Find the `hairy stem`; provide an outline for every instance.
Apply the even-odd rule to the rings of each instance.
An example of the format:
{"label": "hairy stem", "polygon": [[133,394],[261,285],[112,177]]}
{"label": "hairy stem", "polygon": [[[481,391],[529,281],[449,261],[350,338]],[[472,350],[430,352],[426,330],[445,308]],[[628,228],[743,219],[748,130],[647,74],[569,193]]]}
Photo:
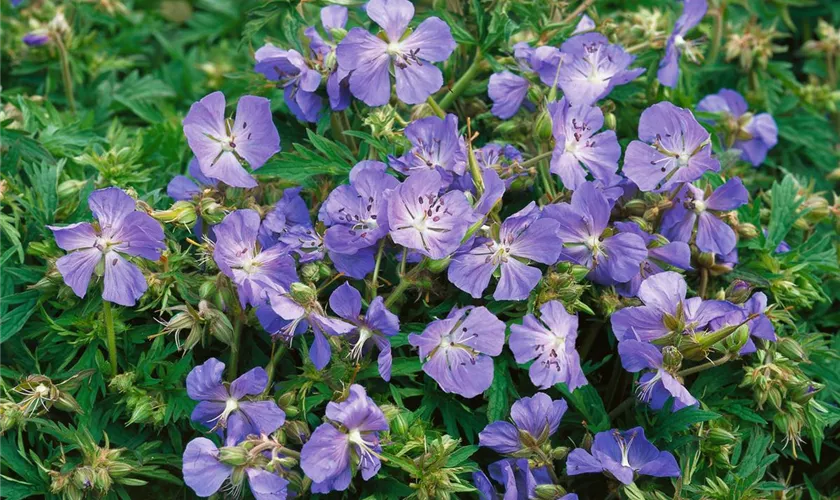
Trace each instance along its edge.
{"label": "hairy stem", "polygon": [[378,283],[378,279],[382,257],[383,257],[386,238],[382,238],[376,256],[375,265],[370,283],[369,284],[369,299],[372,300],[377,296]]}
{"label": "hairy stem", "polygon": [[103,318],[106,326],[107,342],[109,357],[109,362],[111,366],[111,373],[112,377],[117,375],[118,371],[117,355],[116,338],[113,319],[112,311],[110,302],[103,300]]}
{"label": "hairy stem", "polygon": [[265,396],[271,391],[276,374],[276,367],[278,362],[283,356],[286,350],[286,345],[282,343],[278,349],[276,342],[272,341],[272,353],[268,364],[266,370],[268,381],[262,395]]}
{"label": "hairy stem", "polygon": [[706,60],[706,64],[714,64],[718,57],[722,41],[724,26],[724,16],[727,5],[727,0],[721,0],[715,21],[715,27],[711,45],[710,51]]}
{"label": "hairy stem", "polygon": [[67,50],[63,43],[60,36],[56,36],[55,39],[59,54],[61,69],[63,86],[70,111],[74,114],[76,113],[76,109],[74,95],[72,78]]}
{"label": "hairy stem", "polygon": [[700,278],[698,294],[701,298],[706,298],[706,293],[708,285],[709,275],[709,270],[703,266],[700,271]]}
{"label": "hairy stem", "polygon": [[445,96],[441,99],[440,104],[441,111],[450,107],[453,103],[464,91],[473,80],[480,70],[481,63],[483,59],[483,56],[480,49],[477,49],[472,63],[470,66],[456,82]]}
{"label": "hairy stem", "polygon": [[413,284],[413,281],[408,279],[403,278],[391,292],[386,300],[384,304],[387,309],[394,305]]}
{"label": "hairy stem", "polygon": [[520,167],[524,168],[528,168],[537,164],[543,160],[551,157],[554,151],[549,151],[540,154],[525,161],[520,163]]}
{"label": "hairy stem", "polygon": [[679,376],[685,376],[701,372],[706,370],[720,365],[732,359],[733,355],[728,353],[721,357],[716,360],[711,360],[706,363],[699,365],[683,370],[678,373]]}
{"label": "hairy stem", "polygon": [[446,115],[445,111],[441,107],[435,100],[432,96],[429,96],[426,101],[433,111],[438,118],[444,119]]}
{"label": "hairy stem", "polygon": [[227,376],[230,381],[234,380],[237,377],[240,345],[243,322],[242,313],[237,313],[234,319],[234,325],[233,338],[230,346],[231,350],[227,370]]}

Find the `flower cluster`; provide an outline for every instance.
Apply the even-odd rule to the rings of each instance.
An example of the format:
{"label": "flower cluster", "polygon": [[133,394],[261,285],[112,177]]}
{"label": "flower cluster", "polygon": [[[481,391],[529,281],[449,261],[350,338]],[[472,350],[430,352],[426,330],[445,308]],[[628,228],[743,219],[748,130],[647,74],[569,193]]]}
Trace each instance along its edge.
{"label": "flower cluster", "polygon": [[[457,49],[449,24],[438,17],[426,17],[413,28],[414,5],[407,0],[370,0],[361,14],[333,4],[320,10],[321,27],[307,27],[308,52],[266,44],[255,52],[254,72],[281,88],[286,108],[298,121],[322,124],[325,112],[344,119],[368,106],[399,118],[371,136],[364,151],[335,145],[349,156],[341,184],[272,185],[277,168],[255,177],[263,165],[279,166],[295,154],[277,157],[281,141],[269,98],[242,95],[231,118],[223,93],[216,90],[193,104],[182,123],[193,160],[165,191],[176,203],[170,211],[156,211],[117,187],[95,191],[87,198],[95,221],[50,228],[64,254],[54,265],[74,294],[84,298],[94,275],[103,276],[103,301],[133,307],[150,286],[169,278],[144,274],[145,261],[166,259],[167,244],[159,221],[191,226],[203,273],[214,275],[200,298],[216,297],[217,316],[231,317],[224,339],[231,349],[226,383],[224,363],[210,357],[187,375],[187,395],[197,402],[191,418],[225,446],[203,437],[190,441],[183,455],[184,482],[202,497],[224,488],[238,494],[246,478],[257,499],[348,490],[356,474],[368,482],[391,460],[422,482],[447,477],[442,459],[432,475],[419,472],[433,460],[417,459],[413,464],[387,451],[393,434],[410,434],[404,416],[381,404],[388,397],[356,382],[371,378],[422,377],[447,400],[506,399],[518,391],[504,388],[510,370],[527,370],[533,393],[512,403],[509,423],[499,415],[478,434],[479,445],[505,457],[472,474],[481,498],[497,498],[500,485],[506,498],[578,498],[561,487],[556,461],[566,458],[566,476],[602,472],[625,486],[641,476],[680,477],[676,457],[649,442],[641,426],[623,432],[604,423],[592,440],[570,450],[552,443],[570,404],[549,394],[560,389],[582,412],[580,399],[567,396],[587,392],[593,366],[580,360],[595,342],[610,343],[635,385],[638,400],[654,410],[678,411],[701,404],[684,383],[716,352],[712,366],[754,352],[777,340],[768,295],[748,289],[710,294],[709,281],[737,265],[739,241],[759,237],[760,214],[738,213],[751,199],[743,182],[719,157],[729,149],[750,165],[760,166],[777,140],[776,124],[768,113],[750,113],[745,98],[726,88],[689,109],[664,100],[648,106],[627,133],[617,133],[613,104],[605,102],[619,86],[630,92],[643,72],[631,50],[610,41],[587,15],[559,46],[517,43],[486,86],[493,115],[506,121],[524,109],[537,112],[536,149],[529,142],[476,144],[481,136],[434,96],[445,87],[443,65]],[[657,74],[664,87],[678,87],[680,56],[693,50],[684,38],[705,16],[706,0],[686,0]],[[287,421],[299,412],[286,396],[272,397],[279,359],[286,355],[282,369],[303,369],[302,381],[280,386],[304,406],[326,404],[322,422],[309,433],[320,414]],[[259,324],[265,332],[251,343],[272,345],[267,367],[237,372],[243,328]],[[409,310],[413,297],[417,302],[446,297],[425,316]],[[608,319],[613,336],[596,339],[597,321]],[[579,299],[591,290],[600,318]],[[405,105],[417,106],[411,120],[398,115]],[[418,396],[416,390],[395,391],[395,398]],[[447,90],[456,96],[465,90],[457,82]],[[256,364],[264,353],[247,357]]]}

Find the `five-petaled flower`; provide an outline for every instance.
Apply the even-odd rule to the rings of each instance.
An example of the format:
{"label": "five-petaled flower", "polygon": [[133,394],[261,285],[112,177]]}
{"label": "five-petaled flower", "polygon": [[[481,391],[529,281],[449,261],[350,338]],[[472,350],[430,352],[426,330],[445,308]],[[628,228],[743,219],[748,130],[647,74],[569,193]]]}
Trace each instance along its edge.
{"label": "five-petaled flower", "polygon": [[58,259],[56,265],[65,282],[77,296],[84,298],[91,279],[95,273],[104,274],[104,287],[102,296],[104,300],[126,306],[133,306],[144,293],[148,287],[145,277],[138,267],[124,258],[123,254],[158,261],[164,248],[164,233],[158,222],[146,213],[136,210],[136,201],[119,188],[112,187],[94,191],[87,200],[96,222],[81,222],[62,227],[46,226],[53,232],[57,245],[70,253]]}

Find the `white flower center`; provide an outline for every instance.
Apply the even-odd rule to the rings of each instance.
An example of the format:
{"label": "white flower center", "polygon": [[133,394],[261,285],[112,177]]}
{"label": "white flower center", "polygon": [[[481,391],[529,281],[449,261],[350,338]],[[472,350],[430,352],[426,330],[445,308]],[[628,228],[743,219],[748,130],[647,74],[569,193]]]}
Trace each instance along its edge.
{"label": "white flower center", "polygon": [[693,207],[694,212],[699,214],[700,213],[704,212],[706,210],[707,206],[705,202],[701,200],[695,200],[693,203]]}
{"label": "white flower center", "polygon": [[350,353],[350,357],[357,361],[361,358],[363,348],[365,344],[369,339],[373,337],[373,332],[365,327],[359,327],[359,338],[352,349]]}
{"label": "white flower center", "polygon": [[226,401],[224,413],[227,415],[237,410],[239,407],[238,401],[232,398],[231,398]]}
{"label": "white flower center", "polygon": [[397,55],[401,53],[401,48],[399,42],[392,41],[387,45],[387,49],[386,50],[388,54],[392,56]]}
{"label": "white flower center", "polygon": [[40,396],[38,397],[43,397],[47,396],[49,392],[49,388],[47,387],[43,384],[39,384],[35,389],[35,392]]}
{"label": "white flower center", "polygon": [[691,155],[686,152],[682,152],[677,158],[678,163],[679,167],[684,167],[688,166]]}
{"label": "white flower center", "polygon": [[565,151],[569,153],[573,154],[576,152],[578,144],[577,141],[573,140],[567,140],[565,146]]}
{"label": "white flower center", "polygon": [[674,42],[675,46],[679,49],[684,49],[686,45],[686,41],[681,35],[677,35],[674,40]]}

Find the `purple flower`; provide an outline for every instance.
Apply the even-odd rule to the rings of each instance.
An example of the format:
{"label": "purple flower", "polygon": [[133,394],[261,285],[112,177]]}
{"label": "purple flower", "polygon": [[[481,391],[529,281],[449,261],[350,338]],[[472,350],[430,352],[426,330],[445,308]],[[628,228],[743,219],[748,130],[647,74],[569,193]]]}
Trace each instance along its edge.
{"label": "purple flower", "polygon": [[[135,210],[136,201],[119,188],[111,187],[92,192],[87,201],[97,223],[81,222],[62,227],[47,226],[53,233],[58,246],[69,253],[56,261],[56,266],[66,283],[78,297],[84,298],[93,274],[104,274],[103,300],[132,307],[148,288],[144,275],[138,267],[124,258],[123,254],[157,261],[165,247],[163,231],[158,222],[146,213]],[[104,271],[96,272],[101,262]]]}
{"label": "purple flower", "polygon": [[291,232],[302,229],[312,229],[308,206],[300,195],[301,187],[285,189],[281,198],[277,201],[272,209],[266,214],[259,231],[259,242],[266,248],[279,244],[283,244],[292,249],[301,248],[297,238],[286,241],[285,237]]}
{"label": "purple flower", "polygon": [[703,252],[725,255],[734,250],[737,242],[735,231],[722,221],[717,212],[725,212],[734,210],[748,202],[748,193],[740,178],[734,177],[718,188],[706,199],[704,191],[687,183],[675,197],[673,207],[664,214],[661,224],[661,234],[672,241],[690,242],[696,227],[695,245]]}
{"label": "purple flower", "polygon": [[602,235],[609,222],[611,206],[605,196],[592,182],[583,182],[572,195],[571,204],[567,203],[549,205],[544,208],[545,216],[557,220],[559,224],[558,235],[564,244],[560,258],[591,269],[590,279],[598,284],[607,285],[629,281],[638,273],[640,265],[647,256],[647,249],[644,241],[639,236],[629,233],[619,233],[606,238]]}
{"label": "purple flower", "polygon": [[432,377],[445,392],[458,394],[466,398],[472,398],[482,393],[491,386],[493,378],[493,357],[501,354],[505,338],[505,324],[484,307],[453,308],[448,318],[432,321],[420,335],[410,334],[408,340],[411,345],[419,348],[420,359],[424,362],[423,369],[426,374]]}
{"label": "purple flower", "polygon": [[723,120],[723,124],[732,139],[726,145],[735,149],[741,150],[741,158],[756,167],[763,163],[769,150],[777,144],[778,138],[778,130],[775,121],[769,113],[761,113],[756,115],[749,113],[746,101],[738,92],[727,89],[722,89],[716,94],[704,97],[697,105],[697,111],[721,113]]}
{"label": "purple flower", "polygon": [[314,482],[312,491],[316,493],[326,493],[330,491],[343,491],[348,487],[354,470],[360,470],[363,479],[367,481],[377,473],[381,467],[379,433],[390,430],[387,421],[382,411],[366,393],[362,386],[355,384],[350,386],[348,399],[340,403],[331,402],[327,405],[326,416],[329,421],[317,427],[301,450],[301,467],[306,475]]}
{"label": "purple flower", "polygon": [[494,272],[501,267],[501,278],[493,296],[497,300],[525,300],[542,277],[542,270],[529,266],[520,259],[533,261],[548,265],[556,262],[562,247],[562,241],[556,236],[558,223],[551,219],[540,218],[540,211],[533,202],[526,207],[502,222],[497,238],[476,238],[471,250],[457,253],[453,258],[448,271],[449,280],[459,288],[469,293],[475,298],[480,298],[487,287]]}
{"label": "purple flower", "polygon": [[540,446],[557,431],[561,418],[569,407],[564,399],[552,400],[547,394],[539,392],[532,397],[524,397],[515,402],[511,408],[511,417],[513,423],[502,421],[493,422],[485,427],[479,434],[479,445],[489,448],[499,453],[510,454],[516,453],[525,449]]}
{"label": "purple flower", "polygon": [[393,61],[397,97],[406,104],[420,104],[443,86],[442,72],[432,63],[445,61],[457,46],[447,24],[437,17],[428,17],[403,40],[403,36],[414,14],[414,5],[407,0],[370,0],[366,7],[367,15],[383,29],[387,41],[373,35],[363,28],[352,28],[339,44],[336,52],[340,69],[350,73],[349,83],[352,94],[370,106],[380,106],[389,102],[391,91],[389,70]]}
{"label": "purple flower", "polygon": [[580,19],[575,29],[572,33],[572,35],[575,35],[595,30],[596,26],[595,22],[587,14],[583,14]]}
{"label": "purple flower", "polygon": [[[184,482],[200,497],[208,497],[218,492],[226,481],[233,481],[235,476],[239,481],[243,479],[242,475],[234,475],[235,467],[220,461],[220,451],[213,442],[206,438],[200,437],[189,442],[184,450],[183,459],[183,470]],[[255,467],[246,467],[244,471],[249,483],[250,489],[256,500],[286,500],[288,481],[277,474]],[[232,484],[231,491],[237,491],[241,488],[241,484]]]}
{"label": "purple flower", "polygon": [[561,52],[566,55],[565,61],[560,65],[557,75],[557,81],[567,99],[576,105],[590,105],[608,95],[615,86],[626,84],[644,72],[645,68],[627,69],[635,60],[635,56],[628,53],[620,46],[609,43],[604,35],[597,33],[587,33],[573,36],[561,45]]}
{"label": "purple flower", "polygon": [[415,250],[433,259],[441,259],[453,253],[459,246],[469,227],[475,219],[472,209],[461,191],[453,191],[440,195],[443,184],[440,174],[434,170],[415,173],[407,178],[391,195],[388,200],[388,217],[390,228],[390,234],[394,242],[407,248]]}
{"label": "purple flower", "polygon": [[213,254],[214,259],[220,270],[236,284],[241,306],[251,305],[257,307],[266,303],[268,291],[278,288],[287,289],[297,278],[294,261],[288,254],[287,250],[280,245],[265,249],[260,249],[257,242],[260,225],[260,217],[256,211],[248,209],[239,209],[227,215],[224,220],[213,228],[216,241]]}
{"label": "purple flower", "polygon": [[553,122],[552,128],[555,144],[551,161],[551,173],[559,175],[565,187],[573,191],[586,181],[587,174],[596,179],[611,183],[617,178],[618,161],[621,151],[615,132],[611,130],[597,133],[602,127],[604,122],[603,113],[599,107],[585,104],[579,105],[570,103],[565,97],[558,102],[551,103],[547,106]]}
{"label": "purple flower", "polygon": [[615,222],[615,226],[620,232],[636,234],[644,240],[648,250],[647,258],[641,262],[639,273],[629,281],[615,286],[616,290],[622,295],[628,297],[635,297],[641,284],[647,277],[663,272],[666,266],[672,266],[684,270],[692,269],[690,262],[691,258],[691,251],[687,243],[681,241],[665,242],[662,237],[658,237],[644,231],[634,222]]}
{"label": "purple flower", "polygon": [[203,187],[216,187],[217,181],[206,176],[201,172],[197,158],[193,157],[188,166],[188,173],[192,178],[182,175],[177,175],[171,180],[167,186],[167,195],[177,201],[187,200],[191,200],[200,194]]}
{"label": "purple flower", "polygon": [[315,291],[306,285],[299,283],[293,283],[290,288],[291,292],[280,289],[273,290],[268,294],[270,307],[263,306],[257,310],[257,316],[264,329],[274,337],[278,337],[290,343],[294,336],[304,333],[311,327],[314,335],[314,340],[309,352],[311,360],[318,370],[324,369],[331,357],[331,347],[325,335],[343,335],[353,330],[353,325],[338,319],[328,317],[314,295]]}
{"label": "purple flower", "polygon": [[42,46],[48,43],[50,39],[49,33],[44,29],[42,30],[38,30],[28,33],[22,37],[22,41],[28,46],[33,47],[37,47]]}
{"label": "purple flower", "polygon": [[360,318],[362,302],[360,292],[345,282],[332,293],[329,300],[330,306],[336,314],[356,327],[346,335],[355,343],[350,356],[358,361],[363,353],[374,345],[379,350],[378,363],[380,376],[386,381],[390,381],[392,360],[391,349],[389,338],[399,333],[399,318],[385,308],[383,297],[377,296],[372,300],[364,317]]}
{"label": "purple flower", "polygon": [[303,56],[295,50],[283,50],[271,44],[267,44],[256,51],[255,56],[256,60],[255,71],[263,75],[269,80],[277,81],[279,86],[283,88],[285,102],[296,118],[302,121],[316,122],[320,113],[322,102],[321,97],[316,93],[321,81],[321,75],[317,70],[310,68]]}
{"label": "purple flower", "polygon": [[413,146],[402,158],[390,158],[391,166],[396,170],[406,175],[433,170],[439,170],[442,175],[456,174],[461,175],[465,173],[466,167],[466,151],[463,138],[458,134],[458,118],[452,114],[448,114],[444,119],[434,116],[418,119],[409,124],[405,129],[405,136]]}
{"label": "purple flower", "polygon": [[775,343],[777,339],[773,325],[766,314],[767,306],[767,296],[762,292],[757,292],[740,307],[714,319],[710,323],[710,328],[717,330],[729,326],[736,326],[746,321],[750,315],[755,315],[745,325],[751,336],[740,350],[739,355],[744,355],[756,352],[757,349],[752,337]]}
{"label": "purple flower", "polygon": [[201,172],[207,177],[217,179],[231,186],[247,188],[257,187],[257,183],[241,164],[242,160],[246,161],[252,170],[258,169],[272,156],[280,150],[280,139],[272,119],[269,100],[261,97],[245,96],[239,99],[235,121],[225,118],[225,98],[223,93],[217,91],[206,96],[192,105],[189,112],[183,122],[185,134],[189,145],[199,162]]}
{"label": "purple flower", "polygon": [[380,239],[387,235],[389,230],[387,208],[387,200],[391,191],[399,186],[399,180],[386,173],[387,166],[381,162],[368,160],[359,163],[350,171],[350,184],[338,186],[330,193],[323,206],[320,217],[328,228],[324,236],[325,245],[329,250],[345,254],[355,254],[358,250],[372,246],[378,243]]}
{"label": "purple flower", "polygon": [[580,358],[575,347],[578,325],[578,315],[570,315],[559,301],[553,300],[540,306],[540,320],[532,314],[525,315],[522,325],[512,324],[509,346],[517,362],[523,364],[535,359],[529,370],[530,379],[534,385],[542,389],[546,389],[558,383],[565,383],[571,391],[588,383],[580,367]]}
{"label": "purple flower", "polygon": [[711,154],[710,134],[700,125],[689,110],[677,107],[666,100],[648,107],[641,115],[639,126],[639,140],[631,142],[625,152],[623,172],[643,191],[666,191],[681,183],[696,181],[707,171],[720,171],[720,163]]}
{"label": "purple flower", "polygon": [[525,100],[530,86],[528,80],[509,71],[505,71],[491,75],[488,85],[488,95],[493,103],[491,110],[492,114],[497,117],[503,119],[508,119],[515,115]]}
{"label": "purple flower", "polygon": [[504,182],[504,188],[509,189],[515,180],[520,177],[529,175],[518,166],[523,160],[521,152],[513,146],[489,143],[474,152],[478,164],[483,170],[492,169],[496,171]]}
{"label": "purple flower", "polygon": [[[505,459],[492,463],[488,468],[491,477],[505,488],[504,500],[514,500],[535,498],[537,484],[550,484],[551,481],[544,469],[530,470],[528,458],[520,458],[518,459]],[[479,470],[473,473],[473,481],[481,500],[497,500],[499,496],[491,482],[483,472]],[[575,495],[566,495],[560,500],[577,500]]]}
{"label": "purple flower", "polygon": [[607,472],[627,486],[633,482],[635,474],[659,477],[680,477],[680,469],[673,455],[668,452],[660,451],[646,439],[643,428],[637,427],[624,432],[614,429],[596,434],[590,453],[580,448],[571,451],[567,460],[567,475]]}
{"label": "purple flower", "polygon": [[688,406],[694,406],[699,404],[696,400],[669,369],[665,367],[663,355],[658,348],[654,345],[634,340],[625,340],[619,343],[618,350],[623,367],[629,372],[634,373],[647,369],[654,370],[644,374],[640,379],[637,393],[640,400],[647,403],[655,410],[661,409],[669,398],[675,398],[672,411],[677,411]]}
{"label": "purple flower", "polygon": [[264,369],[260,367],[255,368],[237,378],[227,387],[222,381],[225,364],[211,357],[201,365],[194,367],[187,377],[186,384],[188,394],[191,399],[199,401],[191,415],[192,420],[214,430],[227,429],[225,443],[229,446],[237,445],[249,435],[269,435],[285,423],[285,414],[273,400],[248,400],[245,396],[261,396],[268,383],[268,378]]}
{"label": "purple flower", "polygon": [[660,63],[657,78],[662,85],[672,88],[677,86],[679,74],[679,61],[682,51],[687,45],[684,36],[702,20],[707,10],[707,0],[684,0],[684,6],[683,11],[676,23],[673,31],[666,43],[666,52]]}
{"label": "purple flower", "polygon": [[310,40],[310,50],[312,54],[329,73],[326,86],[331,108],[334,111],[340,111],[348,107],[350,103],[350,94],[348,77],[349,73],[339,68],[336,60],[335,51],[336,46],[332,34],[334,30],[344,30],[348,19],[348,11],[346,7],[335,5],[330,5],[321,9],[320,14],[322,25],[327,35],[327,39],[322,38],[315,27],[309,27],[303,32]]}
{"label": "purple flower", "polygon": [[704,329],[712,319],[737,309],[737,306],[726,301],[704,300],[699,297],[686,299],[687,286],[684,277],[675,272],[668,271],[650,276],[640,284],[638,295],[644,306],[627,307],[615,312],[610,318],[613,331],[618,341],[633,340],[649,342],[673,333],[687,335]]}

